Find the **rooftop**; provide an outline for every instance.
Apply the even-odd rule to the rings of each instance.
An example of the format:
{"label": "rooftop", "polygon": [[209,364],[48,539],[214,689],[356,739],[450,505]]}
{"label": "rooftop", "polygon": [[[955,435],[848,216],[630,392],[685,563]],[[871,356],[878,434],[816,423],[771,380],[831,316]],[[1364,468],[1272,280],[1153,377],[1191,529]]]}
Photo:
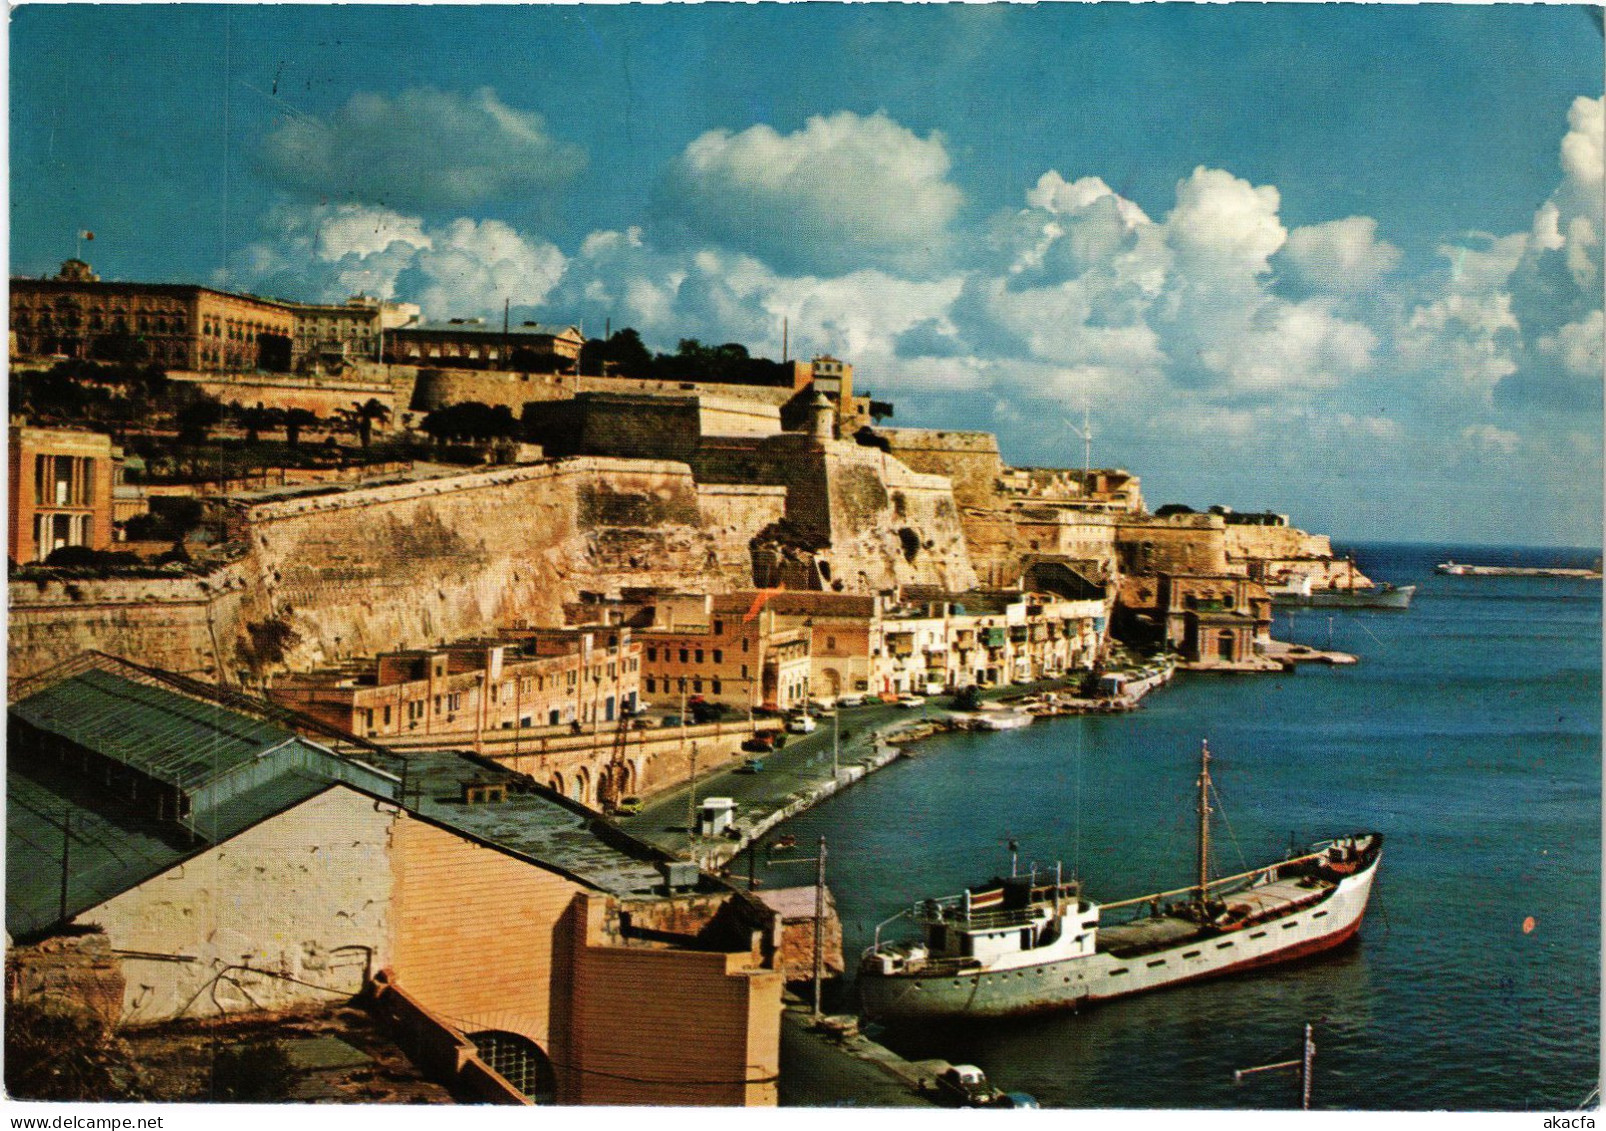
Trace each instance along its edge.
{"label": "rooftop", "polygon": [[[504,332],[501,322],[484,319],[453,319],[442,321],[421,321],[397,328],[398,333],[427,332],[460,334],[465,333],[501,336]],[[578,337],[581,333],[576,325],[558,326],[535,322],[509,323],[506,333],[509,337],[532,336],[559,337]]]}
{"label": "rooftop", "polygon": [[12,714],[38,729],[105,756],[180,789],[192,790],[285,747],[305,742],[291,732],[256,719],[156,687],[140,684],[109,671],[92,669],[71,676],[12,705]]}

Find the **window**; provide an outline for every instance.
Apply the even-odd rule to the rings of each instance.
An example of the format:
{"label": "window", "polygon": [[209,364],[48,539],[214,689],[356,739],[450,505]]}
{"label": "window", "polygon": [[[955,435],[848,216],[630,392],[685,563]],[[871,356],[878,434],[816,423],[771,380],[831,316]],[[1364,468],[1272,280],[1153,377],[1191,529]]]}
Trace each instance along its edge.
{"label": "window", "polygon": [[688,649],[682,647],[679,651],[679,661],[682,663],[687,663],[689,654]]}
{"label": "window", "polygon": [[453,693],[449,695],[448,704],[448,710],[455,712],[461,709],[461,693]]}
{"label": "window", "polygon": [[650,694],[656,691],[655,681],[654,677],[648,676],[646,679],[646,692]]}
{"label": "window", "polygon": [[723,663],[722,653],[722,649],[714,649],[712,654],[713,656],[713,661],[716,665]]}
{"label": "window", "polygon": [[826,638],[826,649],[829,651],[835,651],[837,647],[836,638],[833,636],[828,635]]}
{"label": "window", "polygon": [[716,618],[713,622],[713,630],[715,635],[723,635],[723,620]]}
{"label": "window", "polygon": [[649,646],[646,651],[646,658],[648,662],[656,662],[657,656],[657,651],[656,646]]}
{"label": "window", "polygon": [[745,680],[749,679],[749,672],[748,665],[744,664],[741,667],[741,678]]}
{"label": "window", "polygon": [[436,695],[433,700],[433,709],[435,714],[441,713],[442,707],[442,696]]}
{"label": "window", "polygon": [[704,661],[704,650],[700,648],[695,650],[695,662],[701,665]]}
{"label": "window", "polygon": [[392,708],[387,704],[383,709],[383,723],[388,726],[391,722],[392,714]]}
{"label": "window", "polygon": [[741,642],[741,649],[745,654],[749,649],[749,641],[745,636]]}
{"label": "window", "polygon": [[713,694],[718,695],[722,694],[722,681],[717,678],[712,680],[711,688]]}
{"label": "window", "polygon": [[694,692],[699,694],[703,692],[703,681],[701,677],[696,677],[693,681],[693,688]]}

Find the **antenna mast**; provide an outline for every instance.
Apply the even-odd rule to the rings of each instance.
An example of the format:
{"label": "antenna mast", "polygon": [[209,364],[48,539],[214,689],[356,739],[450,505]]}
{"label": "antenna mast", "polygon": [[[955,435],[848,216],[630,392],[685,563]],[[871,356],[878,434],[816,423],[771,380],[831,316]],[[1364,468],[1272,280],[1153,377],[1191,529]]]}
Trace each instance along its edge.
{"label": "antenna mast", "polygon": [[1197,912],[1201,921],[1205,919],[1208,894],[1209,870],[1209,820],[1211,813],[1209,794],[1211,781],[1208,767],[1211,759],[1207,741],[1202,741],[1201,767],[1198,783],[1199,787],[1198,810],[1199,819],[1198,842],[1198,883]]}

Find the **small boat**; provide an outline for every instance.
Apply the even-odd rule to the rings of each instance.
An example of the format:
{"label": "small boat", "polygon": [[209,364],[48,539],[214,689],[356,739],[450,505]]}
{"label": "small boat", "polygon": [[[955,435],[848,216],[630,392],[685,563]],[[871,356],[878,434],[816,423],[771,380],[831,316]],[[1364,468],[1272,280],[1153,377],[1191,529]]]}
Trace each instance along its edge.
{"label": "small boat", "polygon": [[1351,558],[1348,584],[1319,588],[1313,587],[1309,575],[1286,579],[1283,584],[1266,586],[1274,607],[1407,609],[1416,590],[1416,585],[1397,586],[1387,583],[1358,587],[1354,583],[1354,564]]}
{"label": "small boat", "polygon": [[972,713],[955,713],[952,717],[961,725],[970,730],[998,731],[1017,729],[1030,725],[1034,720],[1035,716],[1027,710],[1011,709],[997,710],[979,710]]}
{"label": "small boat", "polygon": [[[1059,872],[999,878],[947,898],[925,900],[881,923],[860,962],[858,984],[865,1016],[884,1024],[1001,1017],[1063,1009],[1300,958],[1340,945],[1359,931],[1382,852],[1383,835],[1368,831],[1324,841],[1268,865],[1223,879],[1209,880],[1211,793],[1208,744],[1200,754],[1198,882],[1193,886],[1100,905],[1083,896],[1079,882],[1065,882]],[[917,938],[882,943],[882,931],[903,918],[920,930]]]}

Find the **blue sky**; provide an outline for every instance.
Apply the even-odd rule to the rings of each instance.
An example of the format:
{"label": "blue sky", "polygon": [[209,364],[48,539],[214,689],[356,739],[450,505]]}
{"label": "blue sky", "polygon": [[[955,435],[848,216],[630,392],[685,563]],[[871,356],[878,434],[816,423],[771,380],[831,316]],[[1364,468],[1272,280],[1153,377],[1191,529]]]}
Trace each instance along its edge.
{"label": "blue sky", "polygon": [[1593,544],[1601,540],[1602,37],[1584,7],[1269,5],[680,6],[676,7],[21,6],[11,22],[11,261],[14,274],[51,272],[88,227],[95,266],[106,278],[197,281],[295,298],[339,298],[362,289],[421,303],[434,316],[514,311],[545,320],[635,326],[659,349],[691,336],[778,356],[786,318],[794,355],[828,351],[855,363],[861,385],[897,402],[896,424],[992,429],[1013,463],[1080,463],[1082,404],[1092,405],[1094,461],[1137,471],[1150,501],[1276,509],[1342,538]]}

